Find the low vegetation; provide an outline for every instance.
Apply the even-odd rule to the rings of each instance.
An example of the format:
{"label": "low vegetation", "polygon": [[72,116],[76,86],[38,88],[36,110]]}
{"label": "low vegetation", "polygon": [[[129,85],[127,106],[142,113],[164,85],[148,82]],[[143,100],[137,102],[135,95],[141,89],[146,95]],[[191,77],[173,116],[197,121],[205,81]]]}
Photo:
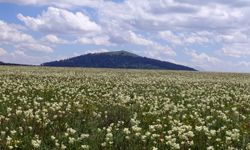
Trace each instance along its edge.
{"label": "low vegetation", "polygon": [[123,70],[107,69],[80,69],[58,68],[28,67],[6,67],[0,67],[0,149],[71,149],[102,149],[106,150],[117,149],[129,150],[136,149],[154,150],[179,149],[209,150],[218,149],[250,149],[250,74],[232,74],[210,73],[188,72]]}

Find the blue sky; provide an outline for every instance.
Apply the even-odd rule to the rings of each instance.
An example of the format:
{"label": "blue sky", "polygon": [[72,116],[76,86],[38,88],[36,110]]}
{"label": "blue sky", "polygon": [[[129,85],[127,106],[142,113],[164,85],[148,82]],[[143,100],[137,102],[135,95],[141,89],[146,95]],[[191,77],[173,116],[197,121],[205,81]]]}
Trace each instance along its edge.
{"label": "blue sky", "polygon": [[144,56],[172,62],[189,66],[208,71],[239,72],[250,72],[250,22],[248,18],[250,17],[250,3],[246,0],[213,0],[209,1],[191,0],[113,0],[73,0],[69,1],[63,0],[32,0],[28,1],[24,0],[0,0],[0,61],[16,63],[37,64],[53,60],[57,60],[84,54],[88,53],[121,50],[126,50]]}

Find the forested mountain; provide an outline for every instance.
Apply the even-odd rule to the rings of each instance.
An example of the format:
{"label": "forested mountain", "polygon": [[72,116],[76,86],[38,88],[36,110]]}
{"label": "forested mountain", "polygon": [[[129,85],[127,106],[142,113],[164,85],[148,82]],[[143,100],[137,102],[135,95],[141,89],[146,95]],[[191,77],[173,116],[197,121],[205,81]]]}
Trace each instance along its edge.
{"label": "forested mountain", "polygon": [[195,71],[195,69],[185,66],[172,63],[144,57],[139,56],[135,54],[125,51],[115,51],[113,52],[95,53],[91,53],[84,55],[79,56],[63,60],[49,62],[41,64],[43,66],[65,67],[81,67],[102,68],[122,68],[141,69],[157,69],[178,70],[182,70]]}

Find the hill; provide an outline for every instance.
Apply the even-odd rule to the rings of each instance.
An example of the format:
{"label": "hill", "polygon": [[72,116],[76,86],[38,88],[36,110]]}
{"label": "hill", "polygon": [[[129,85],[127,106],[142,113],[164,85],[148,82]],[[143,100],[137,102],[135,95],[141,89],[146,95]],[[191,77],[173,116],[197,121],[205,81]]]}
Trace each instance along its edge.
{"label": "hill", "polygon": [[91,53],[84,55],[79,56],[63,60],[49,62],[41,64],[43,66],[65,67],[83,67],[102,68],[120,68],[141,69],[160,69],[175,70],[179,70],[196,71],[195,69],[185,66],[172,63],[144,57],[125,51],[115,51],[113,52],[95,53]]}

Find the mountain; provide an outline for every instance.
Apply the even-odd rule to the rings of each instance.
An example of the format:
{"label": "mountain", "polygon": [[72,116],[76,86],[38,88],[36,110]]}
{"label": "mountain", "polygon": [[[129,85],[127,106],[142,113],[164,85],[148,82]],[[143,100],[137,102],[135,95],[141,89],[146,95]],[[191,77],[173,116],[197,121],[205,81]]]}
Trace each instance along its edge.
{"label": "mountain", "polygon": [[64,67],[82,67],[101,68],[120,68],[141,69],[160,69],[175,70],[179,70],[196,71],[195,69],[185,66],[172,63],[144,57],[125,51],[114,51],[114,52],[92,53],[71,58],[57,61],[49,62],[41,64],[41,66],[45,66]]}

